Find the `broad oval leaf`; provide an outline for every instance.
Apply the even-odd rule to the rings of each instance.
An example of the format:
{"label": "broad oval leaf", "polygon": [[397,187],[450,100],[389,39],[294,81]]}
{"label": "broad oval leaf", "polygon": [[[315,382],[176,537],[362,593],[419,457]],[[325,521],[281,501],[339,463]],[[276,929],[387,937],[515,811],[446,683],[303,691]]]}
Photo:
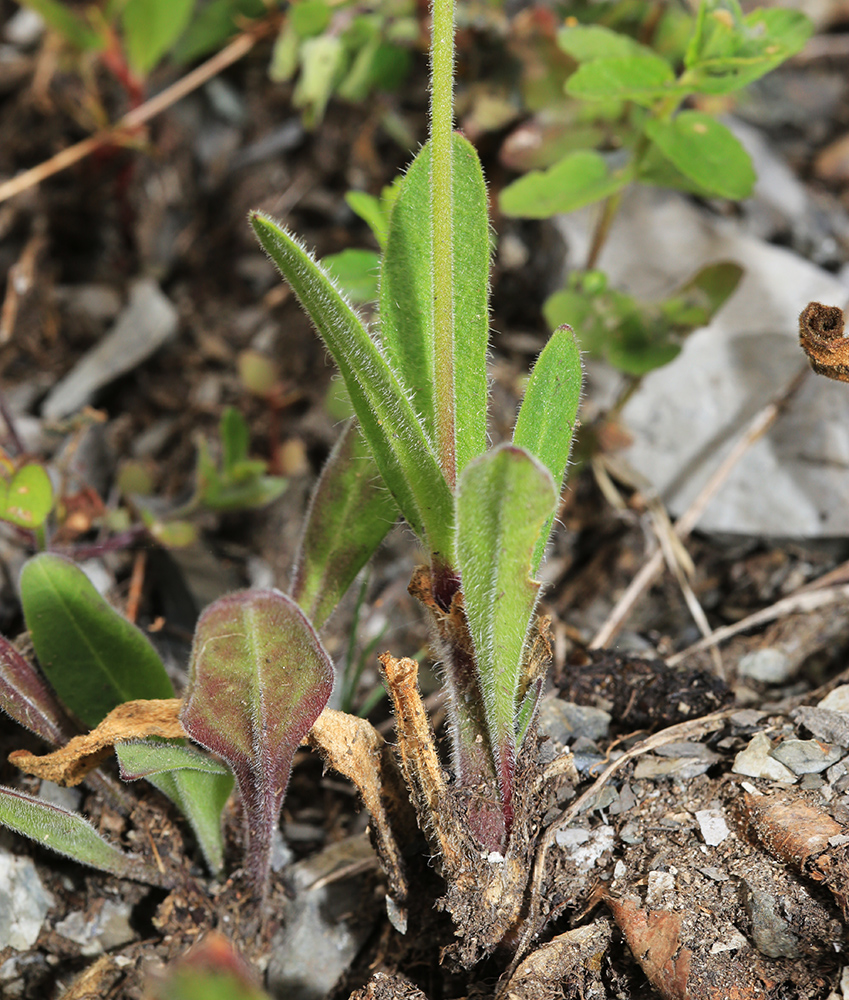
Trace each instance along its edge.
{"label": "broad oval leaf", "polygon": [[566,83],[566,92],[572,96],[592,100],[628,100],[643,105],[650,105],[660,98],[676,93],[686,93],[677,82],[672,68],[667,61],[658,55],[646,53],[639,55],[613,58],[597,59],[582,64]]}
{"label": "broad oval leaf", "polygon": [[[561,488],[572,444],[583,379],[583,374],[579,347],[571,328],[564,326],[554,331],[534,365],[514,429],[513,444],[529,452],[548,469],[558,492]],[[553,511],[542,529],[536,544],[531,564],[531,571],[535,576],[541,564],[554,516]]]}
{"label": "broad oval leaf", "polygon": [[605,198],[624,187],[629,179],[622,173],[611,173],[604,158],[595,151],[582,150],[571,153],[545,171],[533,171],[513,182],[500,193],[499,204],[502,212],[510,217],[545,218],[558,214],[570,212]]}
{"label": "broad oval leaf", "polygon": [[100,595],[83,571],[66,558],[49,553],[42,553],[29,560],[21,571],[20,588],[24,615],[40,665],[62,703],[92,729],[117,705],[130,700],[169,698],[174,696],[173,688],[160,658],[145,635],[110,606]]}
{"label": "broad oval leaf", "polygon": [[188,25],[196,0],[126,0],[121,13],[124,32],[124,43],[130,64],[141,76],[146,76],[175,43]]}
{"label": "broad oval leaf", "polygon": [[560,49],[567,53],[580,63],[602,58],[625,58],[638,55],[653,55],[652,51],[624,33],[611,29],[599,24],[577,24],[564,27],[557,33],[557,43]]}
{"label": "broad oval leaf", "polygon": [[40,465],[27,464],[15,473],[4,492],[4,502],[0,514],[0,518],[22,527],[32,529],[41,527],[53,506],[53,494],[51,482],[46,472]]}
{"label": "broad oval leaf", "polygon": [[397,507],[383,483],[378,469],[356,423],[349,421],[329,457],[313,494],[293,572],[291,595],[317,629],[322,627],[362,568],[377,548],[398,517]]}
{"label": "broad oval leaf", "polygon": [[457,508],[457,564],[461,575],[465,612],[475,649],[476,666],[483,698],[489,741],[500,786],[506,826],[509,831],[512,818],[513,775],[515,766],[517,701],[526,647],[540,585],[529,577],[534,551],[542,528],[555,509],[558,497],[550,471],[522,448],[502,444],[469,464],[459,480]]}
{"label": "broad oval leaf", "polygon": [[156,868],[133,855],[126,854],[104,839],[83,816],[11,788],[0,786],[0,824],[56,852],[83,864],[118,876],[160,886],[168,886],[172,882]]}
{"label": "broad oval leaf", "polygon": [[426,541],[432,552],[445,554],[452,550],[453,498],[439,465],[431,443],[418,419],[401,383],[376,345],[368,335],[359,319],[327,274],[296,240],[270,218],[256,212],[251,214],[251,223],[260,242],[295,292],[340,369],[353,407],[385,483],[412,529]]}
{"label": "broad oval leaf", "polygon": [[680,112],[670,123],[652,119],[646,122],[645,133],[679,171],[713,194],[732,199],[746,198],[751,194],[756,178],[750,157],[738,140],[727,128],[711,116],[702,112],[688,110]]}
{"label": "broad oval leaf", "polygon": [[227,767],[181,742],[144,740],[115,743],[115,752],[119,762],[121,776],[126,782],[145,778],[176,804],[190,824],[210,870],[216,875],[223,868],[224,848],[222,832],[222,811],[232,791],[234,782],[233,775]]}
{"label": "broad oval leaf", "polygon": [[258,891],[264,895],[270,865],[272,836],[288,784],[294,753],[329,699],[333,684],[333,666],[308,620],[291,598],[273,590],[241,591],[217,600],[202,613],[196,628],[191,656],[189,683],[181,716],[182,725],[194,741],[224,759],[236,776],[246,816],[248,832],[248,870]]}
{"label": "broad oval leaf", "polygon": [[[431,439],[435,440],[435,357],[433,273],[433,241],[431,219],[431,146],[427,144],[409,167],[390,215],[387,241],[380,274],[380,314],[382,342],[388,358],[406,386]],[[489,335],[488,291],[491,250],[486,187],[477,153],[468,140],[456,134],[452,137],[454,202],[454,346],[454,378],[457,470],[461,470],[470,459],[486,451],[487,382],[486,359]]]}

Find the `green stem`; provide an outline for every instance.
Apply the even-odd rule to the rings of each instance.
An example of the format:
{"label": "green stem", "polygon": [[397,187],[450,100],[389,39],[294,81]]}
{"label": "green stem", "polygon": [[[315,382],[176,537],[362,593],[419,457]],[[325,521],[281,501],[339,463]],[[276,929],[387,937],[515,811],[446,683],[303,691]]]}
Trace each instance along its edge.
{"label": "green stem", "polygon": [[431,81],[431,137],[432,159],[431,196],[433,238],[433,260],[434,360],[437,451],[444,476],[451,490],[456,485],[454,352],[453,271],[454,253],[452,159],[454,28],[454,0],[433,0],[432,10]]}

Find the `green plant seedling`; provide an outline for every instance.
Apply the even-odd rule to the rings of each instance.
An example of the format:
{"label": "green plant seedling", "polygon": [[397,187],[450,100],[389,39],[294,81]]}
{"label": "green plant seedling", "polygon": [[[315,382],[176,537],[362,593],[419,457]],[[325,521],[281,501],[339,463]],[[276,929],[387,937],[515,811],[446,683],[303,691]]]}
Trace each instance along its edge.
{"label": "green plant seedling", "polygon": [[629,295],[608,288],[606,276],[600,271],[575,272],[570,276],[567,289],[557,292],[546,301],[543,312],[547,321],[553,327],[568,323],[581,330],[582,347],[592,356],[603,358],[625,374],[638,377],[674,359],[680,352],[683,340],[693,329],[706,325],[734,292],[743,274],[743,269],[737,264],[725,262],[705,267],[664,300],[644,304]]}
{"label": "green plant seedling", "polygon": [[[656,32],[656,49],[601,24],[568,23],[557,33],[557,45],[576,63],[564,86],[585,126],[596,115],[596,130],[587,134],[593,143],[614,143],[628,152],[624,162],[591,148],[569,148],[564,155],[514,181],[502,191],[498,203],[507,216],[543,219],[603,201],[586,268],[592,272],[627,186],[637,183],[676,188],[706,197],[742,199],[751,194],[756,178],[749,156],[733,133],[712,115],[684,105],[694,98],[737,92],[798,52],[809,38],[813,26],[801,12],[788,9],[756,9],[744,15],[737,0],[702,0],[683,44],[668,45],[669,33]],[[573,320],[580,325],[582,344],[594,353],[604,353],[610,362],[630,374],[641,374],[668,361],[678,353],[673,339],[701,323],[694,314],[692,322],[662,316],[655,330],[651,310],[639,310],[630,298],[610,291],[598,305],[588,290],[584,304],[578,303],[582,288],[596,280],[577,276],[568,289],[549,299],[544,310],[552,325]],[[607,346],[602,345],[600,312],[607,324]]]}
{"label": "green plant seedling", "polygon": [[195,496],[188,507],[174,515],[181,516],[199,507],[220,512],[263,507],[275,500],[285,491],[287,484],[284,478],[265,475],[267,464],[262,460],[249,458],[250,433],[247,424],[237,409],[228,406],[222,415],[219,427],[221,450],[221,462],[219,466],[213,459],[206,441],[203,437],[198,440],[198,459]]}
{"label": "green plant seedling", "polygon": [[35,532],[43,543],[43,526],[54,504],[54,498],[51,482],[43,467],[33,463],[29,463],[14,471],[8,479],[0,479],[0,519]]}
{"label": "green plant seedling", "polygon": [[236,776],[245,812],[248,832],[247,867],[256,890],[264,896],[270,868],[272,839],[288,784],[294,754],[330,697],[333,683],[333,666],[308,620],[292,599],[276,591],[243,591],[220,599],[203,611],[196,628],[190,664],[190,677],[180,721],[193,740],[223,758]]}

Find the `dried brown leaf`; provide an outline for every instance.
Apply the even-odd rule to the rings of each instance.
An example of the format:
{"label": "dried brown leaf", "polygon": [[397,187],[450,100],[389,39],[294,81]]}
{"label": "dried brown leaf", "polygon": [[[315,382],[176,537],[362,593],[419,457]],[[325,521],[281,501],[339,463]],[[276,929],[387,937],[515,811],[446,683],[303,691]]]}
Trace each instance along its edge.
{"label": "dried brown leaf", "polygon": [[810,302],[799,316],[800,343],[813,369],[817,373],[836,380],[849,381],[849,338],[844,337],[844,319],[842,310],[837,307],[826,306],[817,302]]}
{"label": "dried brown leaf", "polygon": [[682,919],[681,915],[670,911],[641,909],[634,900],[608,897],[607,901],[616,922],[625,937],[629,947],[652,985],[665,1000],[689,1000],[690,994],[687,985],[693,952],[682,945],[680,938]]}

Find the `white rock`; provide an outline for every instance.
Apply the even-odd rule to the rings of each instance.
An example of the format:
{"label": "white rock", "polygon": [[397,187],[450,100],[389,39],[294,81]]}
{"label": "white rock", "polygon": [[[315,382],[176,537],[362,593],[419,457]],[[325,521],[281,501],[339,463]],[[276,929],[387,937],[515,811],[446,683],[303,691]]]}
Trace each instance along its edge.
{"label": "white rock", "polygon": [[849,685],[841,685],[830,692],[819,702],[817,707],[829,709],[849,713]]}
{"label": "white rock", "polygon": [[796,782],[796,777],[791,770],[769,755],[773,745],[766,734],[761,732],[755,735],[745,749],[739,752],[736,756],[732,771],[738,774],[791,784]]}
{"label": "white rock", "polygon": [[730,833],[723,814],[719,809],[698,810],[695,814],[704,842],[709,846],[716,846],[722,843]]}
{"label": "white rock", "polygon": [[663,908],[670,903],[675,891],[675,882],[674,875],[668,871],[650,871],[647,877],[646,906],[654,908]]}
{"label": "white rock", "polygon": [[0,850],[0,951],[9,946],[19,951],[26,951],[32,948],[36,941],[49,908],[54,905],[53,896],[43,887],[34,864],[30,858],[17,856]]}

